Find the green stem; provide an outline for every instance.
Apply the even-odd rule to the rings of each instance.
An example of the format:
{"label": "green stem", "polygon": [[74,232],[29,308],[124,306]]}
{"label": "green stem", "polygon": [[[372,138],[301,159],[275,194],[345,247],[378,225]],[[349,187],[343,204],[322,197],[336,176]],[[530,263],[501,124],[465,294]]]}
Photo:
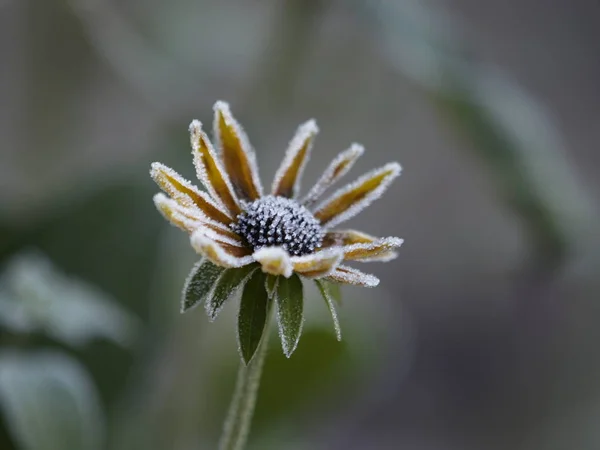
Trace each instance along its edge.
{"label": "green stem", "polygon": [[269,334],[270,315],[269,313],[263,334],[263,337],[255,354],[250,363],[246,366],[243,361],[240,363],[234,395],[232,399],[224,426],[219,446],[220,450],[243,450],[247,440],[254,411],[263,367],[267,351]]}

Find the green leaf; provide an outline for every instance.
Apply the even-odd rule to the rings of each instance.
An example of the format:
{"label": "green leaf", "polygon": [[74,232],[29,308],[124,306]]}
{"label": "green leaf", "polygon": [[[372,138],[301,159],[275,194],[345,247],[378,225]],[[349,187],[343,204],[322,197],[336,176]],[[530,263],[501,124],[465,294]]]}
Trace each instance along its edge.
{"label": "green leaf", "polygon": [[257,268],[256,263],[239,268],[226,269],[217,280],[209,298],[206,301],[206,311],[211,321],[215,320],[227,299],[231,297],[238,289],[242,287],[248,278]]}
{"label": "green leaf", "polygon": [[265,280],[265,288],[269,297],[269,298],[273,298],[275,295],[278,282],[278,276],[273,276],[275,275],[268,274]]}
{"label": "green leaf", "polygon": [[269,306],[269,299],[268,294],[265,288],[265,277],[263,273],[257,269],[247,283],[244,289],[241,300],[238,318],[238,340],[240,352],[245,364],[249,364],[256,351],[261,340],[267,319],[267,313]]}
{"label": "green leaf", "polygon": [[320,282],[328,287],[329,293],[331,297],[339,307],[343,304],[342,303],[341,284],[333,282],[323,279],[319,279]]}
{"label": "green leaf", "polygon": [[214,264],[206,259],[202,259],[195,264],[192,269],[185,282],[182,294],[181,305],[181,312],[184,313],[198,305],[203,301],[205,301],[218,278],[225,269]]}
{"label": "green leaf", "polygon": [[[335,308],[334,301],[334,295],[332,292],[332,286],[337,286],[335,283],[327,282],[326,281],[317,279],[315,282],[329,309],[332,318],[337,340],[340,341],[342,340],[341,330],[337,313]],[[338,295],[339,293],[339,285],[338,287]]]}
{"label": "green leaf", "polygon": [[290,278],[280,277],[277,288],[277,298],[279,333],[285,355],[289,358],[296,348],[298,344],[302,329],[303,319],[303,289],[302,282],[297,274],[294,273]]}
{"label": "green leaf", "polygon": [[6,350],[0,353],[0,411],[7,429],[18,448],[24,450],[59,450],[66,449],[89,450],[99,450],[104,447],[105,431],[104,417],[98,393],[91,378],[82,365],[65,354],[52,351],[32,351],[26,352]]}

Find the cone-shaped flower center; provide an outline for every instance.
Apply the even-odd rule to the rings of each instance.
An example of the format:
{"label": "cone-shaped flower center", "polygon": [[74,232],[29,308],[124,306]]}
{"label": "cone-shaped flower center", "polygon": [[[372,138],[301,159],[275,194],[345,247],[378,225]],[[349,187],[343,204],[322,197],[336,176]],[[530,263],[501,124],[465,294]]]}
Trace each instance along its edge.
{"label": "cone-shaped flower center", "polygon": [[254,250],[264,247],[273,246],[281,246],[292,255],[299,256],[311,253],[321,245],[324,234],[319,222],[314,217],[308,209],[291,199],[282,197],[266,196],[246,205],[245,211],[238,215],[236,223],[231,225],[232,229],[243,238],[250,247]]}

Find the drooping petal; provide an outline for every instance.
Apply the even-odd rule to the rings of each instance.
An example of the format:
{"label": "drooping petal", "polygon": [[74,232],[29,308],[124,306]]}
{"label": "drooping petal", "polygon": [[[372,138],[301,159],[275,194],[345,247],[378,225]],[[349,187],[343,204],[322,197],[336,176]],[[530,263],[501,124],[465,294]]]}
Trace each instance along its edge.
{"label": "drooping petal", "polygon": [[367,274],[351,267],[340,265],[325,279],[330,281],[364,287],[374,287],[378,285],[380,281],[378,278],[370,274]]}
{"label": "drooping petal", "polygon": [[207,193],[200,191],[176,172],[163,164],[156,162],[151,164],[151,176],[161,189],[181,205],[190,208],[195,207],[202,211],[208,218],[221,223],[228,224],[232,222],[232,218],[215,202],[210,197]]}
{"label": "drooping petal", "polygon": [[282,275],[288,279],[293,273],[293,268],[290,256],[286,250],[280,247],[264,247],[254,252],[252,256],[254,260],[260,263],[264,272],[273,275]]}
{"label": "drooping petal", "polygon": [[252,201],[262,197],[262,186],[259,177],[255,154],[243,129],[233,116],[227,103],[219,101],[214,104],[214,133],[215,143],[223,162],[237,196],[242,199]]}
{"label": "drooping petal", "polygon": [[190,136],[195,167],[197,175],[211,195],[225,206],[231,214],[235,216],[241,212],[240,205],[229,178],[216,156],[215,152],[207,136],[202,130],[202,126],[199,121],[195,120],[190,125]]}
{"label": "drooping petal", "polygon": [[378,239],[370,243],[358,243],[349,245],[342,247],[344,256],[344,260],[354,260],[366,262],[375,261],[380,261],[385,262],[395,258],[397,254],[394,250],[402,245],[403,239],[392,237]]}
{"label": "drooping petal", "polygon": [[341,248],[330,248],[310,254],[301,256],[295,256],[291,258],[291,260],[294,271],[300,273],[304,276],[311,278],[319,278],[329,275],[338,265],[341,261],[343,256],[343,252]]}
{"label": "drooping petal", "polygon": [[299,127],[294,137],[290,142],[285,156],[279,168],[276,173],[272,186],[272,195],[291,198],[295,198],[298,192],[302,175],[309,158],[314,138],[318,132],[318,128],[314,120],[310,120]]}
{"label": "drooping petal", "polygon": [[366,174],[347,186],[339,190],[329,199],[319,206],[314,214],[315,218],[321,221],[322,226],[330,228],[356,215],[375,200],[380,197],[394,179],[400,174],[401,168],[399,164],[395,163],[390,163],[380,168]]}
{"label": "drooping petal", "polygon": [[253,259],[251,255],[237,255],[233,252],[238,250],[243,251],[246,249],[241,249],[237,247],[229,247],[223,244],[221,244],[205,235],[204,230],[199,230],[192,233],[190,240],[192,246],[197,252],[205,257],[215,264],[227,268],[231,268],[242,267],[252,263]]}
{"label": "drooping petal", "polygon": [[313,187],[302,201],[301,203],[305,206],[310,206],[332,185],[349,171],[358,159],[364,152],[364,147],[359,144],[354,143],[349,149],[339,154],[330,164]]}
{"label": "drooping petal", "polygon": [[201,212],[196,209],[188,208],[181,205],[174,200],[167,197],[164,194],[160,193],[154,196],[154,202],[157,208],[167,220],[185,231],[191,233],[201,228],[207,236],[221,243],[237,247],[244,247],[240,237],[220,222],[215,222],[208,219]]}

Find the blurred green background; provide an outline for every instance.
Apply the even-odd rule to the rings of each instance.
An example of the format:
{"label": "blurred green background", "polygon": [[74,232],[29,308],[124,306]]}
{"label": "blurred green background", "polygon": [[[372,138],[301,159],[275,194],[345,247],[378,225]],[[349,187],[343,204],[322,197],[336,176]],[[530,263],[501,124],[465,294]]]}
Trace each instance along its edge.
{"label": "blurred green background", "polygon": [[337,342],[324,305],[315,291],[309,294],[305,332],[296,353],[287,361],[272,340],[250,442],[252,449],[589,450],[600,449],[600,298],[600,237],[597,222],[600,121],[600,5],[594,0],[519,1],[467,0],[392,1],[258,0],[0,0],[0,448],[22,450],[106,449],[183,450],[215,448],[238,366],[233,304],[211,325],[201,310],[179,316],[179,294],[185,278],[196,258],[185,234],[167,225],[150,200],[157,189],[147,172],[156,159],[193,179],[187,127],[193,117],[210,124],[214,100],[228,100],[257,150],[263,182],[268,185],[298,124],[313,116],[321,128],[303,186],[316,179],[325,164],[356,140],[368,150],[350,177],[391,160],[400,161],[405,171],[384,197],[348,225],[376,235],[398,235],[406,240],[397,261],[365,268],[383,279],[377,290],[345,289],[340,316],[345,341]]}

